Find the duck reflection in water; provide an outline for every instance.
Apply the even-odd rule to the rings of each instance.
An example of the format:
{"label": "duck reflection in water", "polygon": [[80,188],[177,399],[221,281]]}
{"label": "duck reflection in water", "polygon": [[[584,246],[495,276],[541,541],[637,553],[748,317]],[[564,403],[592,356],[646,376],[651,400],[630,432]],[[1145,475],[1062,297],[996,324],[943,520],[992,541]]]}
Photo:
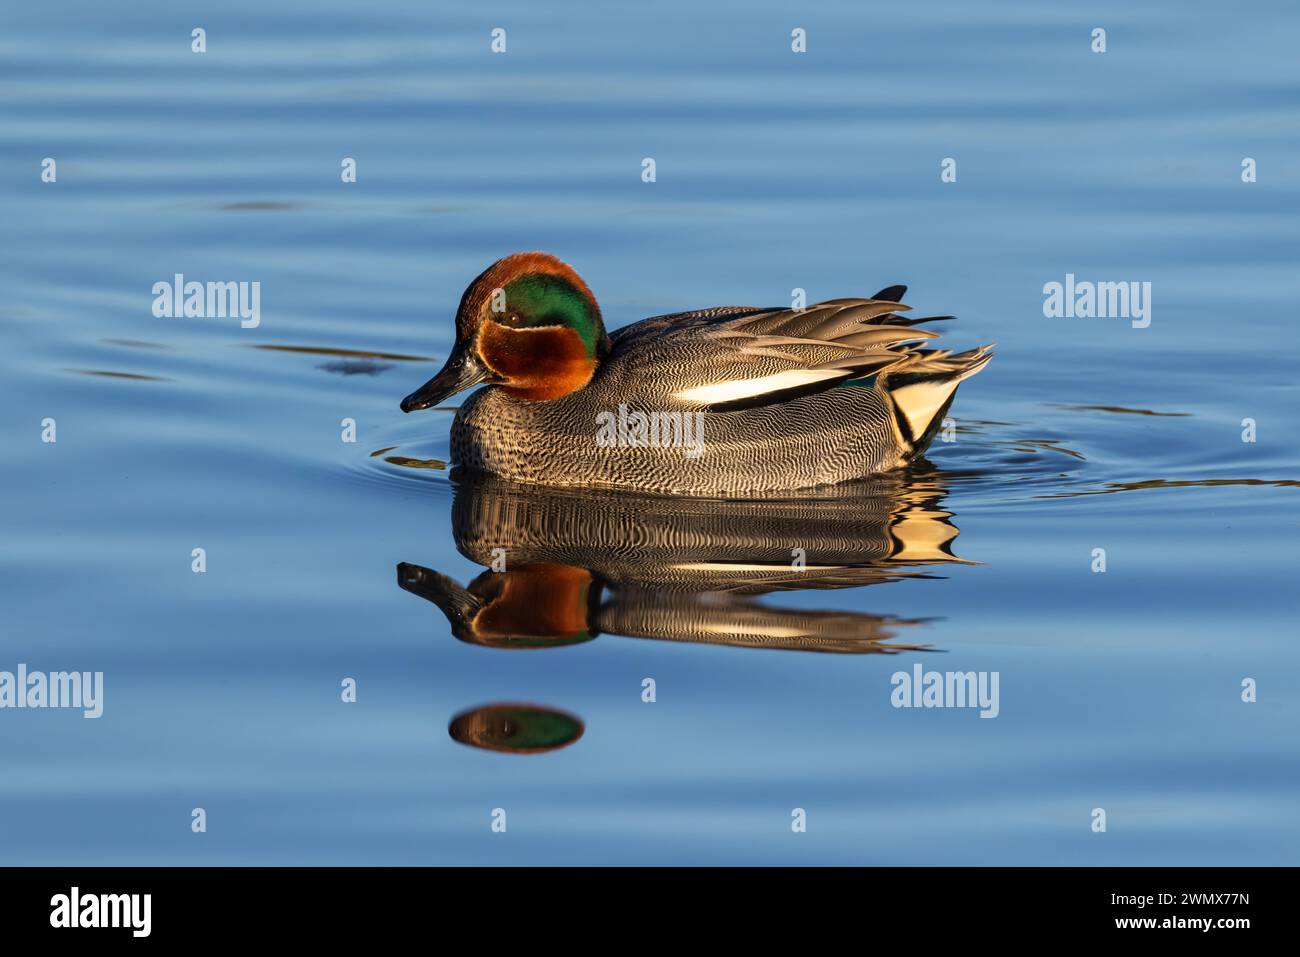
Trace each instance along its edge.
{"label": "duck reflection in water", "polygon": [[453,636],[468,643],[503,648],[548,648],[590,641],[600,634],[742,647],[860,654],[926,650],[927,645],[893,642],[897,634],[931,620],[843,610],[811,610],[770,607],[758,599],[771,592],[859,587],[910,578],[928,578],[928,566],[965,561],[951,552],[958,531],[940,505],[945,490],[938,471],[916,469],[804,494],[796,500],[704,500],[524,486],[485,476],[458,476],[451,523],[459,552],[488,569],[465,587],[432,569],[404,562],[397,566],[399,586],[436,604],[448,618]]}

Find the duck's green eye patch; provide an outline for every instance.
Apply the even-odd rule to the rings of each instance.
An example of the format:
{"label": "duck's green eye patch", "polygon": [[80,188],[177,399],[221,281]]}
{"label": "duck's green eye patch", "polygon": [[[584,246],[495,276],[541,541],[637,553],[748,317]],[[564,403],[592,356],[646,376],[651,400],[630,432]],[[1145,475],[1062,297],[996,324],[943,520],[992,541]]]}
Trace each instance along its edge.
{"label": "duck's green eye patch", "polygon": [[601,332],[600,320],[590,299],[562,277],[540,273],[534,273],[516,279],[505,286],[506,308],[504,315],[496,320],[503,324],[518,328],[531,328],[549,326],[566,326],[574,330],[582,340],[589,357],[594,355]]}

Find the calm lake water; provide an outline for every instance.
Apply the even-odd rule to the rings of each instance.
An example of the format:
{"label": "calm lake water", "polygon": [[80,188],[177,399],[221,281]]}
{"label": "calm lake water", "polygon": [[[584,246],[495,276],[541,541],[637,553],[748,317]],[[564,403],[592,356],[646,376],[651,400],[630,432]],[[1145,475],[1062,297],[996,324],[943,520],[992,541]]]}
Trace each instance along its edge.
{"label": "calm lake water", "polygon": [[[103,717],[65,710],[0,710],[0,864],[483,863],[1285,864],[1300,853],[1300,666],[1296,622],[1300,74],[1292,5],[980,4],[695,4],[458,7],[328,2],[292,12],[240,1],[201,13],[167,4],[52,3],[4,10],[0,33],[0,242],[4,473],[0,669],[103,671]],[[955,436],[910,473],[869,484],[856,499],[714,505],[523,495],[447,475],[449,411],[402,415],[397,403],[447,356],[460,292],[494,258],[540,247],[573,263],[598,295],[609,327],[684,308],[863,295],[901,281],[918,313],[958,313],[945,335],[957,347],[998,342],[997,359],[957,395]],[[174,276],[261,283],[261,322],[153,316],[151,287]],[[891,674],[915,667],[999,674],[999,711],[893,708]],[[1151,282],[1151,320],[1043,317],[1044,283],[1081,280]],[[737,587],[733,565],[785,563],[793,546],[848,572]],[[484,569],[495,541],[555,567],[504,595]],[[498,640],[469,641],[455,614],[483,597],[504,599]],[[689,531],[679,549],[657,548],[654,532]],[[807,54],[790,52],[793,28],[807,29]],[[507,53],[490,53],[492,28],[506,29]],[[1107,29],[1107,53],[1090,51],[1092,28]],[[191,53],[192,28],[206,29],[207,53]],[[342,158],[356,159],[357,183],[341,183]],[[191,832],[191,809],[206,810],[207,833]]]}

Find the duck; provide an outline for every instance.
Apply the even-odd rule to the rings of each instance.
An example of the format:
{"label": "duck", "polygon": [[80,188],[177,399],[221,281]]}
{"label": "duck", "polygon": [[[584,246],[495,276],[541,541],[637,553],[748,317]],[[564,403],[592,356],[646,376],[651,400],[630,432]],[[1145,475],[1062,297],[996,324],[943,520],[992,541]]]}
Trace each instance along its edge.
{"label": "duck", "polygon": [[624,490],[651,494],[733,498],[838,485],[904,467],[923,453],[939,429],[960,383],[982,370],[992,357],[992,345],[956,353],[927,346],[939,333],[921,327],[953,316],[904,317],[906,286],[889,286],[869,298],[832,299],[803,308],[721,306],[650,317],[607,334],[595,295],[573,267],[547,252],[535,251],[507,255],[484,270],[465,290],[455,315],[455,343],[441,371],[400,402],[404,412],[435,408],[461,392],[484,385],[455,410],[450,443],[453,466],[526,484]]}

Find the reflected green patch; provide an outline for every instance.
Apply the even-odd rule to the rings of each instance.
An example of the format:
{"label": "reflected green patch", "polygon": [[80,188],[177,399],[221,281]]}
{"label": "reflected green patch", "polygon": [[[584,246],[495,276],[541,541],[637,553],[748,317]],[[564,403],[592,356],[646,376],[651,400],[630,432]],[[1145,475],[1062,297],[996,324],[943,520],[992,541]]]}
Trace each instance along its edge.
{"label": "reflected green patch", "polygon": [[579,718],[558,710],[536,705],[518,704],[493,704],[463,712],[454,717],[449,726],[449,735],[460,743],[486,750],[510,753],[540,753],[566,747],[580,739],[586,727]]}

